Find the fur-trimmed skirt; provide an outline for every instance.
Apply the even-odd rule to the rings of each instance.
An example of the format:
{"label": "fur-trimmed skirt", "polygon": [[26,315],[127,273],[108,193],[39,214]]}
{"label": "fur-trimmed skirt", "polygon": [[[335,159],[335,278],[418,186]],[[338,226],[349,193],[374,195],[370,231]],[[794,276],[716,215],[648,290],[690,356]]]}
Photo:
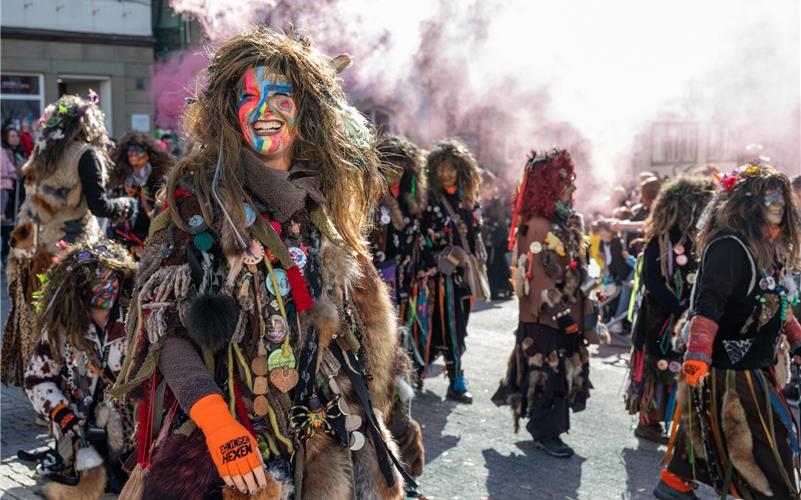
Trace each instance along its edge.
{"label": "fur-trimmed skirt", "polygon": [[515,347],[510,357],[506,375],[492,399],[496,405],[512,405],[515,432],[519,431],[519,419],[524,416],[529,418],[526,428],[536,440],[555,437],[569,430],[569,410],[576,412],[584,410],[592,385],[589,379],[589,355],[586,341],[581,333],[569,335],[551,327],[539,324],[520,322],[517,330]]}
{"label": "fur-trimmed skirt", "polygon": [[678,406],[676,420],[668,447],[668,470],[686,479],[696,479],[738,498],[764,499],[769,498],[796,499],[800,492],[794,468],[794,455],[798,455],[798,440],[792,415],[777,383],[774,369],[730,370],[712,367],[701,388],[691,388],[683,381],[679,383],[677,397]]}

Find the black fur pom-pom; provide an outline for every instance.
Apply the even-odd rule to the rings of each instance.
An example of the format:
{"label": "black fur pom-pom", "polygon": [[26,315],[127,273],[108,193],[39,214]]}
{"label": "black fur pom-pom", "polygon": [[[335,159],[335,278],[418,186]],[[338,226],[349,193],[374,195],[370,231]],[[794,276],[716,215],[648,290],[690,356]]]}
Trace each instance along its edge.
{"label": "black fur pom-pom", "polygon": [[228,344],[236,328],[238,317],[238,307],[234,298],[230,296],[221,294],[202,294],[193,300],[189,307],[187,322],[188,333],[191,339],[201,347],[206,348],[213,352],[218,352]]}

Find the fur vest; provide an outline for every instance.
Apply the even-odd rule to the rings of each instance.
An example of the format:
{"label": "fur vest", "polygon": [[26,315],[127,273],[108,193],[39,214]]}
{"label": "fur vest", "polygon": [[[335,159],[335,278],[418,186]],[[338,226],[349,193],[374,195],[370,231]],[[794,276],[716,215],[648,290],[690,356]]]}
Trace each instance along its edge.
{"label": "fur vest", "polygon": [[[139,386],[159,385],[158,356],[165,337],[187,336],[209,365],[215,366],[214,377],[226,397],[237,407],[236,416],[271,451],[263,452],[271,483],[269,498],[338,499],[362,498],[371,499],[402,498],[404,482],[395,444],[384,422],[393,402],[397,357],[397,324],[386,288],[369,260],[348,249],[319,205],[300,210],[283,224],[272,224],[306,281],[314,305],[306,311],[286,288],[299,285],[286,276],[278,259],[272,263],[277,279],[273,281],[264,260],[249,264],[240,257],[224,257],[220,244],[228,235],[220,213],[211,229],[201,225],[192,180],[184,177],[177,207],[190,232],[177,228],[165,212],[154,219],[134,294],[134,306],[127,325],[131,354],[114,394],[139,396]],[[159,445],[151,458],[145,496],[200,498],[219,490],[222,484],[207,452],[202,435],[167,392],[161,408],[154,409],[163,432],[153,437]],[[287,391],[280,390],[270,371],[268,388],[257,388],[245,373],[259,356],[280,352],[283,342],[273,343],[269,329],[284,316],[288,325],[288,345],[297,362],[299,381]],[[311,432],[305,422],[310,408],[308,394],[318,397],[326,413],[326,424]],[[231,311],[229,321],[214,319],[219,331],[192,326],[210,323],[201,319],[200,309],[215,308],[209,317],[218,317],[223,309]],[[193,224],[215,237],[214,247],[200,253]],[[255,401],[265,397],[276,418],[267,418]],[[269,215],[256,205],[257,221]],[[251,228],[241,233],[256,241]],[[275,257],[268,246],[264,259]],[[222,303],[235,303],[234,308],[222,307]]]}
{"label": "fur vest", "polygon": [[[55,252],[54,244],[62,239],[72,243],[81,240],[96,239],[99,234],[99,228],[97,220],[89,211],[78,172],[78,163],[85,152],[93,148],[91,144],[76,142],[66,149],[57,169],[46,178],[37,178],[29,163],[23,167],[23,175],[29,177],[26,188],[28,192],[20,217],[20,225],[31,221],[35,228],[35,247],[44,247],[46,251]],[[106,165],[101,156],[102,174],[106,179]]]}

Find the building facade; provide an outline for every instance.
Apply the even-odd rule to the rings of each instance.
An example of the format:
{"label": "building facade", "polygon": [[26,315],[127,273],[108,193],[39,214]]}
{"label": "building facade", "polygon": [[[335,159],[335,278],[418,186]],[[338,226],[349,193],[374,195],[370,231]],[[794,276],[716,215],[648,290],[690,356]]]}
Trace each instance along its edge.
{"label": "building facade", "polygon": [[91,87],[100,97],[100,105],[106,115],[106,124],[111,137],[120,137],[129,130],[151,131],[153,108],[150,84],[154,42],[150,0],[3,0],[0,6],[0,55],[0,100],[2,104],[2,123],[20,127],[31,124],[41,115],[45,105],[64,94],[86,94]]}

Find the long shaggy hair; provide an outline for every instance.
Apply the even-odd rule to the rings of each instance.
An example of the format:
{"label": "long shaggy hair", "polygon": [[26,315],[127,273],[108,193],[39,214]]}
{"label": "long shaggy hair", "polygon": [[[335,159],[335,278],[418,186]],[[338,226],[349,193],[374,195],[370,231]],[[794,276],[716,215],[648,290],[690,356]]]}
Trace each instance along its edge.
{"label": "long shaggy hair", "polygon": [[[526,183],[520,191],[517,196],[523,196],[520,212],[520,220],[525,221],[537,215],[548,219],[552,218],[556,210],[556,205],[565,189],[572,183],[574,177],[575,165],[569,153],[565,150],[555,149],[549,152],[537,154],[533,151],[525,166],[526,176]],[[559,174],[561,169],[565,171],[566,175]]]}
{"label": "long shaggy hair", "polygon": [[[703,227],[698,234],[699,248],[704,248],[722,232],[732,232],[742,236],[749,248],[760,270],[772,269],[775,257],[793,266],[797,265],[801,248],[801,238],[799,238],[799,219],[798,208],[787,176],[770,166],[764,165],[750,165],[741,169],[736,182],[730,190],[721,191],[707,208],[707,212],[703,217]],[[786,206],[778,237],[772,241],[767,237],[767,210],[764,205],[764,196],[768,190],[779,190],[784,198]]]}
{"label": "long shaggy hair", "polygon": [[[177,209],[174,194],[179,179],[188,171],[195,171],[195,187],[204,219],[212,226],[215,205],[212,193],[212,181],[218,160],[222,163],[218,192],[237,229],[246,227],[242,200],[250,202],[243,189],[242,155],[245,145],[237,114],[236,104],[241,78],[250,67],[267,66],[269,72],[285,75],[293,87],[293,97],[298,108],[296,137],[292,157],[319,169],[329,214],[338,231],[350,246],[366,256],[368,251],[363,241],[370,224],[369,212],[381,193],[384,182],[379,170],[372,129],[361,128],[364,134],[354,136],[351,124],[364,119],[347,102],[332,60],[313,47],[309,39],[295,32],[285,35],[264,27],[256,27],[223,43],[211,56],[211,63],[205,74],[205,88],[193,103],[187,106],[183,119],[183,128],[190,142],[195,145],[189,155],[174,168],[168,180],[167,195],[173,220],[182,229],[185,225]],[[229,254],[241,250],[226,248]]]}
{"label": "long shaggy hair", "polygon": [[157,187],[163,183],[163,178],[176,162],[176,158],[169,152],[163,149],[155,139],[148,134],[135,132],[130,132],[123,137],[111,153],[111,159],[114,165],[110,173],[110,185],[115,186],[123,183],[133,173],[133,169],[128,160],[128,148],[134,146],[141,146],[147,154],[152,168],[151,178],[155,179]]}
{"label": "long shaggy hair", "polygon": [[104,123],[104,114],[97,105],[76,95],[64,95],[54,103],[47,106],[42,120],[46,123],[51,118],[60,117],[59,123],[51,126],[44,126],[41,132],[41,138],[37,141],[29,162],[29,167],[34,176],[38,179],[45,179],[57,169],[59,162],[67,147],[73,144],[77,140],[89,143],[93,145],[98,156],[98,160],[108,165],[110,162],[108,154],[113,145],[107,134]]}
{"label": "long shaggy hair", "polygon": [[[89,306],[97,269],[107,267],[118,274],[120,284],[118,302],[125,299],[125,291],[131,288],[135,268],[135,264],[130,255],[123,247],[108,240],[102,240],[93,244],[75,244],[48,273],[42,293],[42,312],[37,318],[39,331],[46,330],[52,356],[58,361],[62,358],[60,348],[61,342],[64,338],[73,346],[91,356],[95,353],[85,337],[87,329],[92,321]],[[79,261],[75,256],[84,251],[91,252],[91,258]],[[107,250],[103,252],[94,251],[100,245],[105,245]],[[98,360],[92,359],[97,364]]]}
{"label": "long shaggy hair", "polygon": [[377,146],[380,161],[383,167],[389,169],[402,169],[401,186],[401,191],[407,198],[406,202],[409,207],[417,207],[421,210],[425,207],[427,196],[427,179],[423,172],[425,160],[422,150],[405,137],[397,135],[384,135]]}
{"label": "long shaggy hair", "polygon": [[477,161],[466,145],[457,139],[452,138],[438,142],[431,150],[427,156],[426,160],[427,178],[431,191],[436,194],[444,192],[444,188],[438,178],[438,168],[444,161],[449,160],[453,163],[458,173],[458,182],[461,195],[461,203],[466,208],[472,208],[478,201],[479,191],[481,184],[481,171]]}
{"label": "long shaggy hair", "polygon": [[[645,234],[648,241],[654,238],[658,238],[660,249],[660,255],[665,255],[671,229],[675,228],[682,234],[686,234],[690,238],[694,239],[696,232],[696,223],[714,194],[714,184],[712,179],[700,178],[682,178],[670,183],[660,192],[651,208],[649,216],[645,223]],[[666,264],[662,258],[663,274],[666,274]]]}

